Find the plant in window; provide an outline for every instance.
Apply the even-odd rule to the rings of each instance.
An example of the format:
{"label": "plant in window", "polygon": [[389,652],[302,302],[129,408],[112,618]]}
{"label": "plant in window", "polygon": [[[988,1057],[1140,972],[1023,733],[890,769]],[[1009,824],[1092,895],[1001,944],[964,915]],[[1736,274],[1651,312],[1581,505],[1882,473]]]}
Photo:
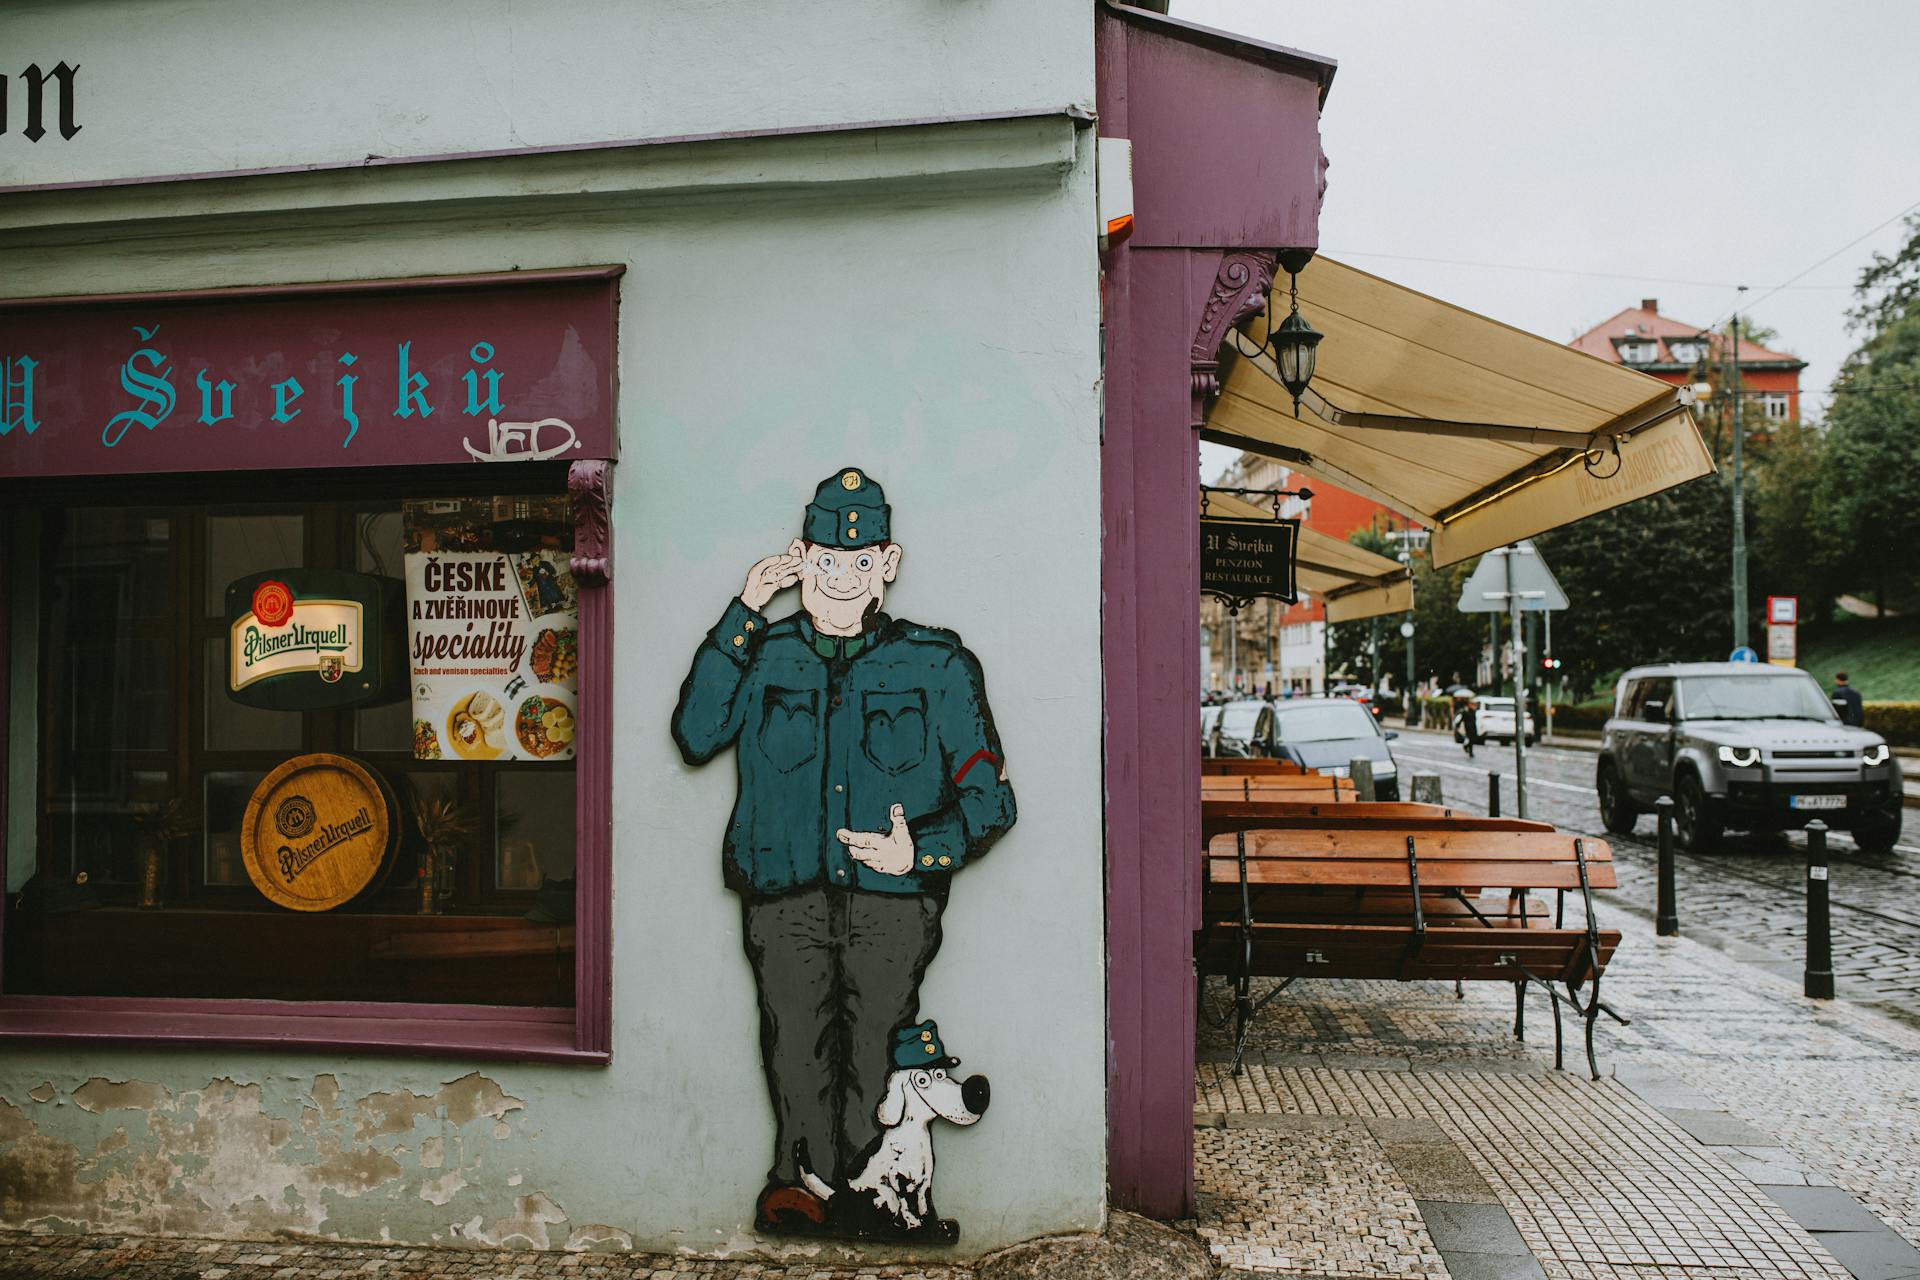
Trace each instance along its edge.
{"label": "plant in window", "polygon": [[423,799],[416,792],[413,805],[416,824],[424,845],[419,874],[420,891],[419,912],[423,915],[439,914],[443,903],[452,897],[454,867],[458,852],[465,839],[477,829],[477,820],[471,809],[448,796]]}
{"label": "plant in window", "polygon": [[195,824],[178,798],[169,798],[144,808],[135,818],[140,835],[140,865],[141,883],[139,905],[143,908],[154,908],[162,905],[166,873],[167,856],[174,843],[195,830]]}

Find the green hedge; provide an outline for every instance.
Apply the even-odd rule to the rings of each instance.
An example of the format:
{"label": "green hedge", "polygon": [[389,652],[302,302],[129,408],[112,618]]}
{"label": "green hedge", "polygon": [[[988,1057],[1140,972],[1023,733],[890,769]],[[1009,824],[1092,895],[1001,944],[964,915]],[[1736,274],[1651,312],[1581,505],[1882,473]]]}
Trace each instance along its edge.
{"label": "green hedge", "polygon": [[1904,701],[1866,701],[1864,705],[1865,727],[1882,735],[1892,746],[1920,746],[1920,702]]}

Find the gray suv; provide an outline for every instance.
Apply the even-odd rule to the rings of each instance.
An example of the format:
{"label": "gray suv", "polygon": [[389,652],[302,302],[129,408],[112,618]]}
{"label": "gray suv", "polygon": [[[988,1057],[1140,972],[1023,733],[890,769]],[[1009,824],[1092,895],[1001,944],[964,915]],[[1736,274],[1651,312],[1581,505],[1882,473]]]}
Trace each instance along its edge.
{"label": "gray suv", "polygon": [[1805,672],[1796,668],[1728,663],[1677,663],[1629,669],[1618,682],[1614,715],[1607,723],[1596,777],[1603,823],[1611,833],[1626,834],[1662,794],[1674,798],[1676,834],[1684,847],[1700,853],[1715,848],[1724,830],[1772,831],[1797,828],[1816,818],[1849,833],[1864,852],[1885,853],[1897,842],[1901,827],[1902,780],[1899,764],[1881,735],[1840,723],[1824,690]]}

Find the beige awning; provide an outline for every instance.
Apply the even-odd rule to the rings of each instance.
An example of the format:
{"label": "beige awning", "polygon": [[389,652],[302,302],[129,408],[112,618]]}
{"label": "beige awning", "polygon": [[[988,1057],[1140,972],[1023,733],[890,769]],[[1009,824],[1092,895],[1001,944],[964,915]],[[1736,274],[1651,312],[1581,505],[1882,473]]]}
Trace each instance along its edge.
{"label": "beige awning", "polygon": [[[1431,528],[1434,563],[1449,564],[1713,472],[1712,457],[1691,419],[1689,391],[1480,316],[1320,256],[1298,276],[1301,315],[1325,335],[1299,417],[1267,358],[1227,357],[1222,393],[1211,412],[1202,438],[1280,459],[1298,470],[1374,499]],[[1246,338],[1231,335],[1226,349],[1250,350],[1288,310],[1287,280],[1282,273],[1271,294],[1267,316],[1253,319]]]}
{"label": "beige awning", "polygon": [[[1296,585],[1302,590],[1323,600],[1330,621],[1342,622],[1412,609],[1412,583],[1406,566],[1348,542],[1342,541],[1302,526],[1296,553]],[[1205,491],[1202,511],[1213,516],[1251,520],[1272,519],[1272,509],[1230,493]]]}

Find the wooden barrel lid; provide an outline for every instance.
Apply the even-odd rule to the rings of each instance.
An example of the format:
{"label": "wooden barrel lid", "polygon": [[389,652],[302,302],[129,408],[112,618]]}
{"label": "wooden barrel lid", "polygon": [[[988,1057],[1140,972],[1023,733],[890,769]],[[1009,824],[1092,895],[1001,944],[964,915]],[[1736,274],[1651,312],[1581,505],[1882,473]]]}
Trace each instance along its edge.
{"label": "wooden barrel lid", "polygon": [[267,898],[286,908],[302,911],[326,911],[343,905],[383,879],[396,841],[393,800],[382,778],[358,761],[332,753],[314,753],[288,759],[266,776],[252,794],[245,811],[240,832],[244,867],[252,881]]}

